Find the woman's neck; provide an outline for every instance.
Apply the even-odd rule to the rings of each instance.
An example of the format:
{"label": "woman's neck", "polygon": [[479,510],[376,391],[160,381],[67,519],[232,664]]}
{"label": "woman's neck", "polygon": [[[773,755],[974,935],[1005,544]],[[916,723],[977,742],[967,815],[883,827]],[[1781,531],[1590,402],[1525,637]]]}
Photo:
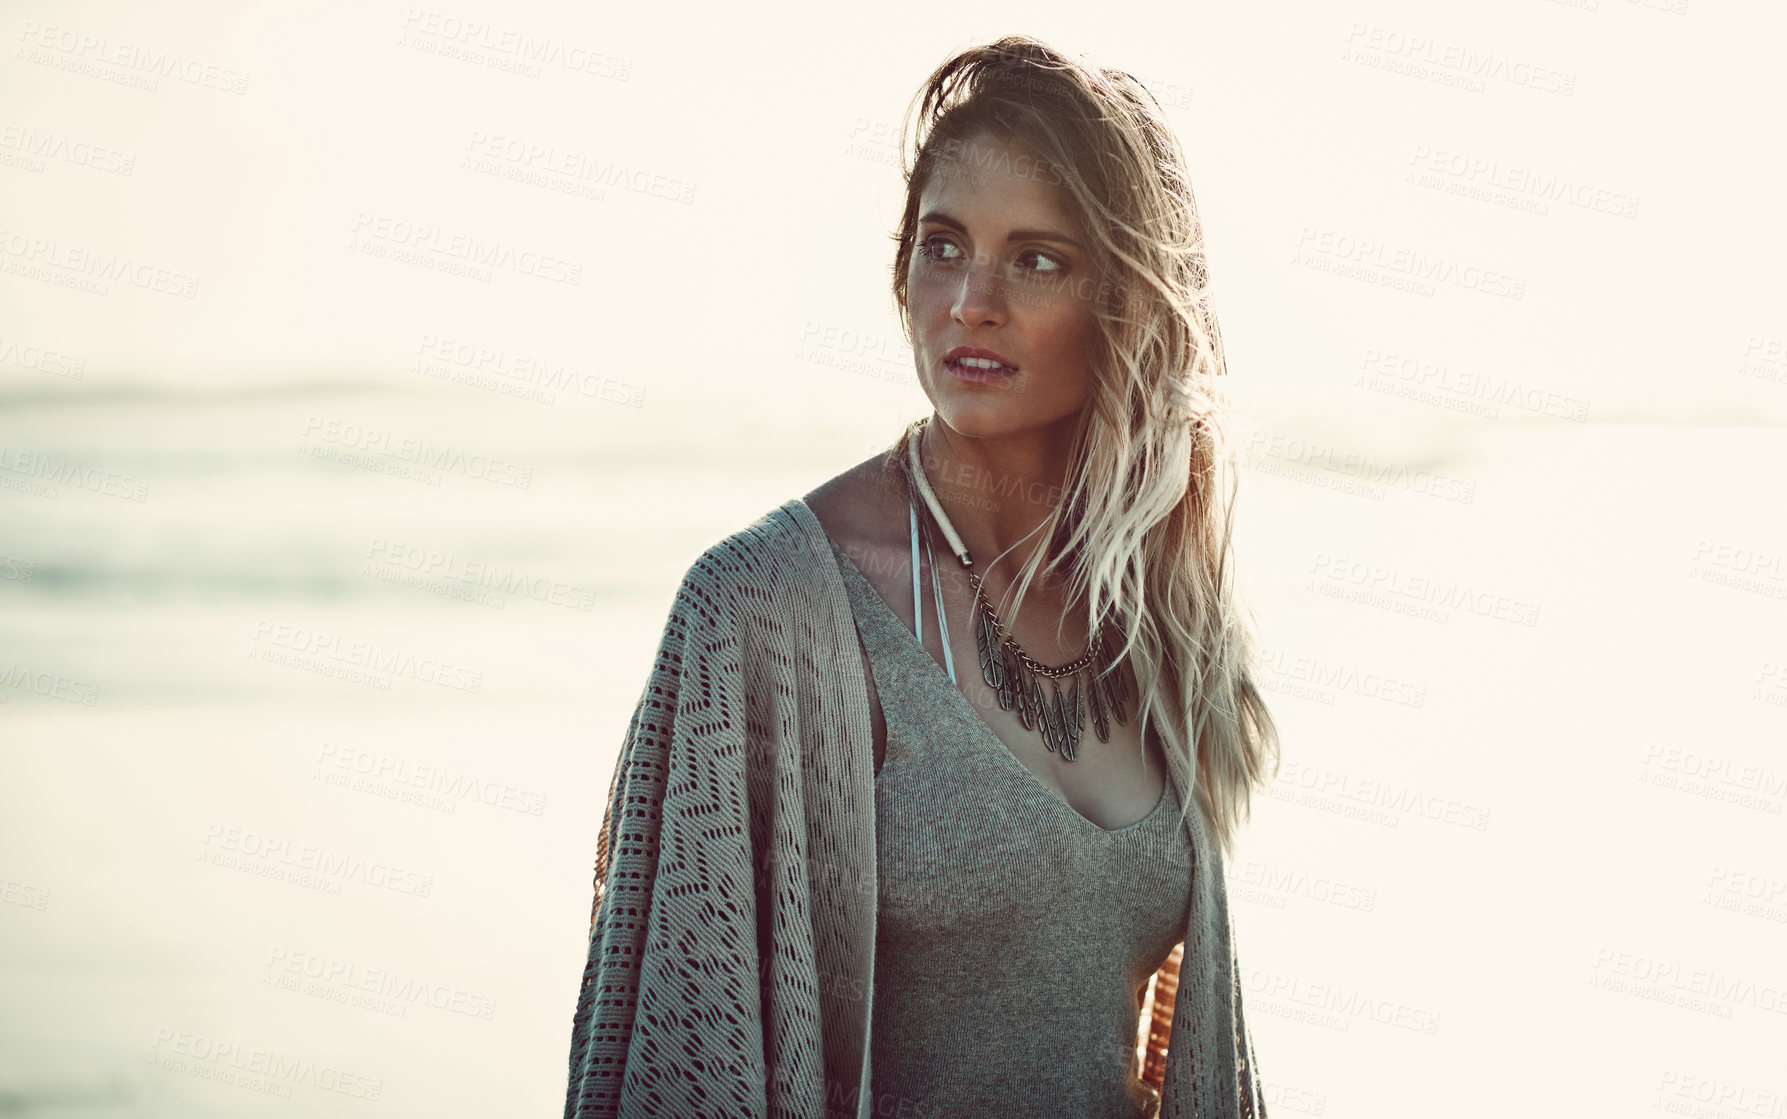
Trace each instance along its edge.
{"label": "woman's neck", "polygon": [[919,454],[927,479],[949,521],[984,577],[996,558],[1004,555],[997,565],[1006,574],[1014,573],[1047,542],[1040,527],[1063,499],[1067,455],[1066,437],[1060,424],[995,438],[969,438],[952,431],[935,416],[920,430]]}

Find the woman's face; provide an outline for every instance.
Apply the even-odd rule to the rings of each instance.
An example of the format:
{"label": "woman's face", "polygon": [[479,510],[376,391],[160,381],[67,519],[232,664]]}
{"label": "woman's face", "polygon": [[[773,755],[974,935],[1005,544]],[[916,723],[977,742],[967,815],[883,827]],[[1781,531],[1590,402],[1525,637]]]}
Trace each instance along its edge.
{"label": "woman's face", "polygon": [[[1091,296],[1097,287],[1083,233],[1067,213],[1057,175],[1026,146],[981,135],[945,150],[921,193],[907,288],[919,381],[946,426],[964,435],[983,439],[1034,431],[1077,414],[1087,401],[1092,383],[1096,333]],[[963,350],[980,350],[1002,366],[991,370]]]}

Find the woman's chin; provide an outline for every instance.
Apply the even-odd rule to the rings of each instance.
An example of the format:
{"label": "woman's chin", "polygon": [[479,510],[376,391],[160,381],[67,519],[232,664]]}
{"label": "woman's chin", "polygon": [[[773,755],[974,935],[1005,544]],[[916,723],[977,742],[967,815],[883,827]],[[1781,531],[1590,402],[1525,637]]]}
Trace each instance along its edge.
{"label": "woman's chin", "polygon": [[982,439],[1008,437],[1052,426],[1064,418],[1051,412],[1041,412],[1030,402],[1011,392],[958,392],[948,392],[933,400],[938,415],[949,429],[964,437]]}
{"label": "woman's chin", "polygon": [[947,427],[958,434],[973,438],[986,438],[1009,434],[1029,426],[1022,407],[1007,396],[998,396],[983,392],[949,392],[935,402],[937,413]]}

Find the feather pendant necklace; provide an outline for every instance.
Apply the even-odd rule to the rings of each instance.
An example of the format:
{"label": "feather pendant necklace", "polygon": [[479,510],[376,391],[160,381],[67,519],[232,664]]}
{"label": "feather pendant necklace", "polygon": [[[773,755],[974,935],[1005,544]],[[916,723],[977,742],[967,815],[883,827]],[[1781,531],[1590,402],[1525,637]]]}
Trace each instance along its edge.
{"label": "feather pendant necklace", "polygon": [[[1108,625],[1101,622],[1083,655],[1066,665],[1048,666],[1029,656],[1009,634],[996,615],[969,554],[942,509],[922,469],[916,430],[908,440],[908,476],[965,571],[973,591],[972,615],[982,679],[992,689],[1002,710],[1015,711],[1023,727],[1041,734],[1047,748],[1070,761],[1075,760],[1088,714],[1100,741],[1109,741],[1111,719],[1127,726],[1127,708],[1133,696],[1122,674],[1117,670]],[[1064,694],[1061,682],[1070,682]]]}

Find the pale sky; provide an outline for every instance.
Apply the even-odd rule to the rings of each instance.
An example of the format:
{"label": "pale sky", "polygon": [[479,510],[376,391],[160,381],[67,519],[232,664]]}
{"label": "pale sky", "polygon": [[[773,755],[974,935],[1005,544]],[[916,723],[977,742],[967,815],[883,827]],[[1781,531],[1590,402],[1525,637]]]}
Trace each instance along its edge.
{"label": "pale sky", "polygon": [[[1335,396],[1366,353],[1394,353],[1524,380],[1595,404],[1592,421],[1627,411],[1782,414],[1782,386],[1732,374],[1747,347],[1781,339],[1786,84],[1775,57],[1787,23],[1774,6],[1716,7],[1697,0],[1684,12],[1614,0],[1589,8],[1536,1],[1491,9],[1393,3],[1291,12],[1245,5],[1174,5],[1123,18],[1085,6],[1029,5],[1017,21],[984,8],[916,7],[872,19],[820,5],[776,12],[723,9],[675,20],[651,5],[430,7],[403,5],[19,5],[7,14],[0,203],[11,263],[80,252],[198,278],[193,299],[115,281],[104,296],[2,275],[7,336],[86,359],[89,387],[129,380],[230,383],[305,376],[369,377],[404,366],[424,337],[459,339],[650,380],[671,369],[695,383],[778,375],[805,336],[830,329],[899,344],[887,294],[888,237],[900,197],[893,136],[919,80],[952,49],[1018,29],[1129,70],[1157,90],[1191,158],[1238,394]],[[1525,280],[1519,300],[1446,286],[1431,296],[1394,293],[1292,264],[1294,250],[1326,238],[1344,254],[1351,244]],[[480,282],[371,256],[354,239],[419,244],[450,257],[454,236],[521,263]],[[1583,204],[1552,200],[1543,216],[1444,190],[1533,181],[1565,184]],[[599,200],[502,177],[495,170],[534,172],[575,190],[620,168],[643,190],[610,185]],[[166,52],[182,66],[151,92],[119,83]],[[129,176],[73,162],[96,145]],[[1476,65],[1480,89],[1440,83]],[[1406,181],[1417,164],[1439,174],[1431,187]]]}

